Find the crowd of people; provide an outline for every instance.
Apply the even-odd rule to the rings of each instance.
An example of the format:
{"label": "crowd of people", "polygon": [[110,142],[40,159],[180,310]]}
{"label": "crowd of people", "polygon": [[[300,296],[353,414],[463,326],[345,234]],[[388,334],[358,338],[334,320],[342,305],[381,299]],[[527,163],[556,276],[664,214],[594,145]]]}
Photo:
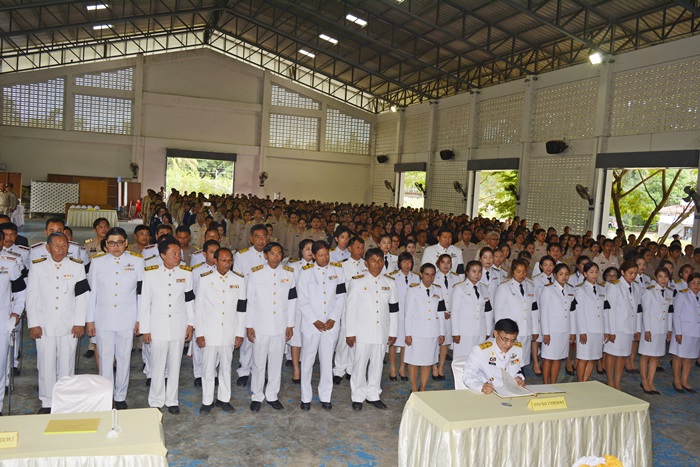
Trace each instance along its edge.
{"label": "crowd of people", "polygon": [[[309,411],[314,390],[311,384],[315,360],[319,358],[317,394],[323,409],[332,409],[332,388],[349,378],[353,409],[360,411],[365,403],[384,410],[381,394],[382,379],[410,381],[412,391],[425,391],[430,378],[441,381],[451,368],[456,388],[488,393],[502,385],[501,368],[525,386],[525,367],[530,366],[528,378],[556,384],[563,361],[566,373],[586,382],[594,371],[606,375],[608,384],[619,390],[623,373],[639,374],[641,389],[648,394],[659,394],[653,381],[667,352],[671,354],[674,390],[695,393],[688,380],[692,365],[700,356],[700,250],[672,241],[668,246],[619,232],[614,238],[546,229],[518,218],[503,221],[410,208],[312,201],[262,199],[252,196],[165,192],[150,190],[142,202],[143,225],[138,225],[132,235],[100,218],[94,222],[95,237],[82,246],[72,242],[72,232],[60,218],[46,221],[46,241],[29,247],[18,245],[17,226],[0,217],[4,252],[1,278],[8,320],[0,345],[9,346],[9,330],[18,328],[25,304],[30,337],[36,340],[41,413],[50,412],[52,387],[59,378],[73,374],[77,341],[86,332],[91,339],[100,374],[113,381],[115,408],[126,409],[132,347],[140,347],[149,388],[148,405],[179,413],[179,378],[184,346],[192,358],[195,386],[202,386],[202,415],[217,407],[226,412],[234,410],[230,402],[234,349],[239,349],[236,386],[250,387],[252,411],[258,412],[264,402],[278,411],[284,408],[278,397],[285,363],[293,368],[292,384],[300,385],[300,408]],[[383,375],[383,361],[388,351],[389,375]]]}

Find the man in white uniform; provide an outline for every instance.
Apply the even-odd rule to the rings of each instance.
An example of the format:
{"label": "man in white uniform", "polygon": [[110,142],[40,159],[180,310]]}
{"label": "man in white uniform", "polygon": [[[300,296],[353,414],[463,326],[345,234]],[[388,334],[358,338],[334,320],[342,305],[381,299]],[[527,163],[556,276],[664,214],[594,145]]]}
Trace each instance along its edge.
{"label": "man in white uniform", "polygon": [[[20,320],[25,304],[25,291],[26,287],[22,273],[23,267],[20,258],[3,251],[0,255],[0,370],[0,388],[5,388],[8,384],[7,378],[8,374],[4,369],[11,368],[8,362],[8,358],[14,360],[14,355],[9,355],[11,336]],[[0,396],[0,416],[2,410],[5,391],[1,389]],[[0,243],[5,236],[0,229]],[[17,331],[15,343],[19,343],[19,335]]]}
{"label": "man in white uniform", "polygon": [[[197,297],[199,294],[199,285],[200,279],[205,274],[216,269],[216,264],[215,253],[220,247],[219,243],[215,240],[208,240],[204,243],[202,251],[203,255],[202,257],[203,261],[192,265],[193,275],[193,289]],[[201,346],[191,344],[189,350],[192,358],[194,381],[194,387],[202,387],[203,351]],[[192,340],[196,342],[198,335],[197,328],[195,327]]]}
{"label": "man in white uniform", "polygon": [[[216,405],[225,412],[233,411],[234,407],[230,404],[231,392],[231,365],[234,347],[237,348],[242,344],[245,332],[246,292],[244,279],[241,274],[230,271],[233,261],[233,255],[228,248],[220,248],[214,254],[215,268],[201,273],[195,301],[196,345],[203,350],[202,381],[202,405],[199,412],[204,415],[209,413],[214,404],[215,379],[217,375],[217,362],[219,384]],[[206,242],[203,249],[207,249]]]}
{"label": "man in white uniform", "polygon": [[451,255],[452,263],[451,271],[460,275],[464,275],[464,267],[461,250],[452,244],[452,231],[443,227],[438,232],[438,243],[434,245],[429,246],[425,249],[421,258],[421,265],[428,263],[435,265],[438,265],[438,258],[443,254]]}
{"label": "man in white uniform", "polygon": [[77,340],[83,335],[90,290],[82,261],[74,258],[68,258],[68,240],[64,234],[56,232],[48,236],[46,246],[49,256],[35,259],[28,279],[27,298],[27,316],[30,337],[36,341],[37,355],[37,364],[39,375],[39,395],[42,405],[39,414],[50,414],[53,388],[58,379],[74,374]]}

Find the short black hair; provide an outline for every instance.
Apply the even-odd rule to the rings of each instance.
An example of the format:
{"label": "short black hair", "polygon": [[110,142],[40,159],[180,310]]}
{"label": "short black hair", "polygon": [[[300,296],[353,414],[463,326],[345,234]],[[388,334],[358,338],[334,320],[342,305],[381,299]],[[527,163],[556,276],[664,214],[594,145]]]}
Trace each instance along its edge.
{"label": "short black hair", "polygon": [[232,252],[229,248],[224,247],[218,248],[214,254],[214,259],[218,260],[221,253],[222,252],[228,252],[233,258],[233,254]]}
{"label": "short black hair", "polygon": [[502,331],[508,334],[519,334],[519,328],[516,322],[511,319],[505,318],[497,321],[494,328],[495,331]]}
{"label": "short black hair", "polygon": [[313,244],[314,241],[312,239],[308,239],[308,238],[300,241],[298,247],[299,245],[299,255],[301,258],[303,249],[309,244]]}
{"label": "short black hair", "polygon": [[422,274],[427,269],[431,269],[435,271],[437,271],[437,269],[435,265],[431,263],[424,263],[420,268],[420,273]]}
{"label": "short black hair", "polygon": [[384,255],[381,249],[377,248],[370,248],[365,252],[365,256],[364,257],[365,261],[369,261],[370,257],[377,256],[384,259]]}
{"label": "short black hair", "polygon": [[110,225],[108,220],[106,218],[102,217],[101,217],[94,220],[92,225],[95,230],[99,225],[103,221],[107,223],[108,227]]}
{"label": "short black hair", "polygon": [[167,251],[170,245],[175,245],[180,248],[179,242],[171,235],[165,235],[158,244],[158,251],[160,255],[165,254]]}
{"label": "short black hair", "polygon": [[339,225],[335,230],[334,235],[333,233],[334,238],[337,238],[344,233],[348,233],[348,235],[352,237],[352,232],[348,227],[341,225]]}
{"label": "short black hair", "polygon": [[[134,230],[134,235],[135,235],[139,232],[145,230],[149,232],[150,234],[150,229],[147,225],[141,224],[139,225],[137,225]],[[179,230],[179,227],[178,228]]]}
{"label": "short black hair", "polygon": [[322,240],[318,240],[313,242],[312,247],[312,253],[315,255],[319,250],[324,249],[329,250],[330,248],[327,242]]}
{"label": "short black hair", "polygon": [[59,217],[51,217],[45,221],[45,228],[48,228],[49,224],[55,223],[59,223],[65,227],[65,220]]}
{"label": "short black hair", "polygon": [[217,250],[220,246],[220,243],[215,240],[211,239],[209,240],[208,240],[204,243],[202,248],[202,252],[206,252],[209,246],[213,245],[217,246]]}
{"label": "short black hair", "polygon": [[359,236],[354,236],[349,240],[348,244],[348,248],[349,247],[359,242],[359,243],[363,244],[365,243],[363,239]]}
{"label": "short black hair", "polygon": [[0,224],[0,231],[9,230],[14,231],[16,234],[17,230],[17,225],[11,222],[7,222],[5,223]]}
{"label": "short black hair", "polygon": [[279,247],[281,251],[282,256],[284,257],[284,248],[280,243],[276,242],[271,242],[267,244],[266,244],[264,248],[263,249],[263,253],[266,254],[271,251],[271,249],[275,247]]}
{"label": "short black hair", "polygon": [[250,233],[251,237],[255,235],[253,234],[257,231],[264,231],[267,236],[267,229],[265,225],[261,223],[253,225],[250,229]]}
{"label": "short black hair", "polygon": [[116,235],[120,236],[126,240],[128,239],[128,236],[126,232],[123,228],[119,227],[113,227],[108,230],[108,231],[105,237],[106,238],[113,235]]}

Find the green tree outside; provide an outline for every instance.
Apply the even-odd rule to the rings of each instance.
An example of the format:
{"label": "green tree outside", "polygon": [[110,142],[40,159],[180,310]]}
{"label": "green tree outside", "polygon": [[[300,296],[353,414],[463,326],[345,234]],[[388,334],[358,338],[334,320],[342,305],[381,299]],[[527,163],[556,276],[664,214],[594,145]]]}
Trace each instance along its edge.
{"label": "green tree outside", "polygon": [[194,191],[203,193],[207,195],[214,194],[233,194],[234,170],[234,162],[229,161],[168,157],[167,161],[166,176],[166,193],[172,188],[178,189],[181,193]]}

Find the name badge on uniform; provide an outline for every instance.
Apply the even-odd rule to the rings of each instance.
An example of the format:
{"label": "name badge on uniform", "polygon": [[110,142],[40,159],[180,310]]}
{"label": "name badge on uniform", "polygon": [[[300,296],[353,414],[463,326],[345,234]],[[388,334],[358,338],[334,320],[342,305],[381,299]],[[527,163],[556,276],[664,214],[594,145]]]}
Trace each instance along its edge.
{"label": "name badge on uniform", "polygon": [[437,299],[441,298],[438,296],[440,295],[435,294],[431,297]]}
{"label": "name badge on uniform", "polygon": [[63,278],[66,279],[72,279],[75,277],[72,275],[64,275]]}
{"label": "name badge on uniform", "polygon": [[496,363],[491,361],[490,360],[489,365],[497,366],[496,365]]}
{"label": "name badge on uniform", "polygon": [[0,269],[0,274],[9,274],[9,271],[4,268]]}
{"label": "name badge on uniform", "polygon": [[182,283],[186,282],[186,279],[182,278],[180,279],[176,279],[176,283]]}
{"label": "name badge on uniform", "polygon": [[381,287],[381,290],[384,291],[390,291],[390,287]]}
{"label": "name badge on uniform", "polygon": [[534,297],[534,294],[528,293],[528,297]]}
{"label": "name badge on uniform", "polygon": [[230,285],[230,289],[237,289],[240,287],[237,285]]}
{"label": "name badge on uniform", "polygon": [[129,266],[125,266],[124,268],[124,272],[128,272],[136,270],[133,268],[135,267]]}
{"label": "name badge on uniform", "polygon": [[520,359],[516,359],[518,358],[511,360],[511,364],[515,365],[520,363]]}

